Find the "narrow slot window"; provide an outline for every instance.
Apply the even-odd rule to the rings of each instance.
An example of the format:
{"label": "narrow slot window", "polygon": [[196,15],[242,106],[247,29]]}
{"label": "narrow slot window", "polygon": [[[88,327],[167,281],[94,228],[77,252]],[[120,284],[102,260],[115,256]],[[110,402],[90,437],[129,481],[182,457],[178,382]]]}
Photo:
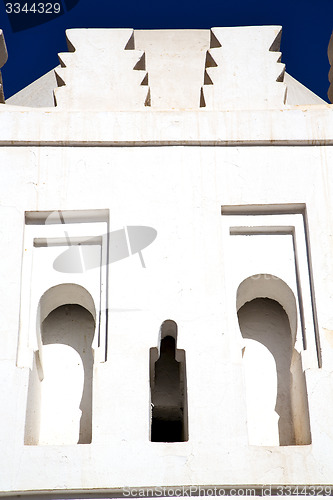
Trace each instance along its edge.
{"label": "narrow slot window", "polygon": [[156,442],[182,442],[188,440],[187,423],[186,371],[185,362],[185,351],[176,348],[177,336],[177,326],[175,322],[169,320],[164,322],[161,328],[161,332],[160,349],[152,348],[150,353],[151,375],[151,405],[152,409],[151,418],[151,441]]}

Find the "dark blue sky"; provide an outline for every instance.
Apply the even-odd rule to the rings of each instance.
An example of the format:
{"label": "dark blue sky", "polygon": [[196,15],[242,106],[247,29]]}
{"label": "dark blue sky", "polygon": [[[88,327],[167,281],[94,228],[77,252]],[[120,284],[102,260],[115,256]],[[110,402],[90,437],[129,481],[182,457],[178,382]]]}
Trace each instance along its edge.
{"label": "dark blue sky", "polygon": [[[266,0],[227,0],[205,0],[201,2],[186,0],[170,0],[166,2],[162,0],[81,0],[70,10],[65,8],[65,0],[59,0],[63,14],[52,20],[30,28],[22,29],[25,18],[21,17],[19,31],[13,31],[5,7],[6,0],[0,0],[0,27],[4,32],[9,58],[2,70],[5,97],[9,97],[54,67],[58,64],[57,52],[67,51],[64,29],[76,27],[120,27],[140,29],[205,29],[216,26],[269,25],[282,25],[282,60],[286,65],[286,70],[294,77],[322,98],[327,100],[329,62],[327,58],[327,47],[333,26],[333,0],[281,0],[277,2]],[[76,0],[66,0],[67,7]],[[21,7],[26,2],[20,1]]]}

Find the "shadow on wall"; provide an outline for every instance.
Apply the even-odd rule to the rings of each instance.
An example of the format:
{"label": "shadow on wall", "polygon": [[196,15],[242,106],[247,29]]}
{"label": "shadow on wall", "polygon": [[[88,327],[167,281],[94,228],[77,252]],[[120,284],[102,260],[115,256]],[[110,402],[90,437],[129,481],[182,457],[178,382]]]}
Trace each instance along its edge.
{"label": "shadow on wall", "polygon": [[49,312],[40,324],[41,342],[40,350],[35,353],[33,368],[30,374],[27,404],[25,435],[25,444],[36,445],[82,444],[92,442],[92,402],[93,380],[93,353],[92,346],[95,330],[95,321],[90,311],[76,303],[68,303],[59,306]]}
{"label": "shadow on wall", "polygon": [[[297,317],[296,302],[291,289],[281,280],[273,276],[270,285],[272,292],[271,294],[265,284],[260,294],[260,282],[256,284],[255,290],[256,297],[242,304],[243,300],[238,299],[240,306],[238,312],[238,319],[241,332],[245,342],[245,347],[243,351],[243,362],[245,377],[249,444],[266,446],[287,445],[302,445],[311,443],[309,415],[305,376],[302,367],[300,354],[294,348],[296,336],[296,327],[295,318]],[[280,296],[282,304],[287,299],[289,317],[279,301],[269,298],[269,295]],[[243,282],[238,289],[238,294],[242,294],[242,290]],[[295,327],[295,332],[292,331],[291,322]],[[294,297],[292,302],[290,293]]]}

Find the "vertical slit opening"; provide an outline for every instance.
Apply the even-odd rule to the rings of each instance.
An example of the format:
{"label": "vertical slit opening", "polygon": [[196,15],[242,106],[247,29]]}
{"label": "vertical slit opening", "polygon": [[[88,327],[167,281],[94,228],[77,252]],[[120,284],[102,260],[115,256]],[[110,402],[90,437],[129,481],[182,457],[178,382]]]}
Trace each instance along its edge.
{"label": "vertical slit opening", "polygon": [[186,378],[185,351],[176,348],[177,336],[177,326],[175,322],[169,320],[164,322],[161,328],[161,339],[159,345],[159,349],[153,347],[150,351],[151,395],[151,441],[156,442],[182,442],[188,440],[187,419],[187,401]]}

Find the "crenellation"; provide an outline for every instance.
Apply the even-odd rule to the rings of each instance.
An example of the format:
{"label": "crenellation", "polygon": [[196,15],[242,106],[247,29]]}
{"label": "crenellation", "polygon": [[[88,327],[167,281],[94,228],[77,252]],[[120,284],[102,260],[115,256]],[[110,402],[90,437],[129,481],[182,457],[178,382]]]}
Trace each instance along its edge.
{"label": "crenellation", "polygon": [[238,109],[267,109],[284,106],[286,95],[286,85],[282,83],[285,67],[280,61],[282,53],[278,52],[281,35],[281,28],[277,26],[258,27],[212,28],[211,46],[207,53],[205,68],[205,73],[203,89],[203,98],[206,108],[211,110]]}
{"label": "crenellation", "polygon": [[281,27],[263,26],[259,27],[215,28],[208,30],[170,30],[72,29],[67,32],[68,52],[59,54],[60,65],[8,99],[7,104],[34,108],[53,107],[79,110],[84,105],[85,109],[119,111],[145,111],[149,105],[151,111],[180,111],[184,110],[217,111],[237,109],[279,109],[289,105],[325,104],[322,100],[299,82],[286,73],[279,49],[281,37]]}
{"label": "crenellation", "polygon": [[[71,29],[66,32],[68,43],[69,53],[59,53],[61,68],[55,70],[59,87],[54,92],[57,107],[63,107],[69,109],[84,109],[140,110],[149,104],[149,92],[144,53],[134,49],[134,32],[130,29],[116,29],[112,30],[96,29],[83,30]],[[99,71],[92,72],[92,67]]]}

